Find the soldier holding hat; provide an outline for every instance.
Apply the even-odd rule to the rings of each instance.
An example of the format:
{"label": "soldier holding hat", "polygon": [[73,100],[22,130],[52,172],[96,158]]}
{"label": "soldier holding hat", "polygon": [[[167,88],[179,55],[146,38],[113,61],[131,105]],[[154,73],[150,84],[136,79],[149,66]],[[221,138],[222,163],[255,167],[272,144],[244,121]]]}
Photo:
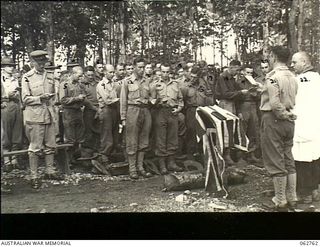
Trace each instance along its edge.
{"label": "soldier holding hat", "polygon": [[28,151],[31,176],[31,181],[32,187],[36,189],[40,187],[41,182],[37,171],[39,156],[44,154],[46,167],[46,171],[45,178],[50,179],[60,179],[54,166],[54,155],[56,147],[55,132],[54,124],[56,120],[53,108],[53,98],[55,95],[55,88],[53,76],[53,72],[45,70],[45,65],[48,60],[46,56],[48,52],[41,50],[37,50],[29,53],[34,65],[34,68],[22,76],[22,99],[25,106],[25,111],[26,133],[30,143]]}
{"label": "soldier holding hat", "polygon": [[[3,121],[4,141],[3,147],[5,151],[12,151],[21,149],[22,139],[22,128],[23,124],[21,108],[20,91],[20,87],[17,78],[13,75],[15,64],[10,58],[3,58],[1,62],[1,87],[3,88],[2,97],[2,102],[7,102],[4,104],[2,104],[3,108],[1,106],[1,113]],[[16,157],[12,155],[11,161],[9,157],[4,157],[5,170],[11,171],[14,167],[18,166],[18,162]]]}

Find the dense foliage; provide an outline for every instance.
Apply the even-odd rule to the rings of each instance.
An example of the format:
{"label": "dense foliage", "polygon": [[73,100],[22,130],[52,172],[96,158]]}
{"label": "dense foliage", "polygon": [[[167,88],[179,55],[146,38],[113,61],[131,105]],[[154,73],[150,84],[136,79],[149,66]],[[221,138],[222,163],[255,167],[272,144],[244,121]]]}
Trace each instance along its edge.
{"label": "dense foliage", "polygon": [[[199,59],[197,55],[197,49],[206,45],[213,45],[224,54],[225,44],[231,29],[236,35],[235,43],[237,50],[235,56],[243,61],[261,58],[267,52],[269,45],[280,44],[286,45],[294,51],[303,49],[313,54],[315,62],[319,63],[320,46],[319,41],[320,24],[318,0],[245,0],[128,0],[120,2],[92,1],[6,1],[1,3],[1,49],[2,55],[12,55],[14,60],[23,61],[27,60],[29,52],[34,49],[47,49],[51,57],[57,49],[66,53],[66,58],[79,58],[82,64],[93,56],[104,60],[104,62],[113,63],[124,62],[136,55],[142,55],[151,61],[155,58],[171,62],[179,60]],[[208,37],[212,37],[215,44],[207,44]]]}

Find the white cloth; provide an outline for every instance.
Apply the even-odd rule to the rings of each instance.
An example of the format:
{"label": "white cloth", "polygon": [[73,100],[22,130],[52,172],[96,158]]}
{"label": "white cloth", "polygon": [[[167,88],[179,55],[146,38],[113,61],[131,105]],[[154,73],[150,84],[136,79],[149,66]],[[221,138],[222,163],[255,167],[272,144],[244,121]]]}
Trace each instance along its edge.
{"label": "white cloth", "polygon": [[309,71],[304,73],[297,76],[298,80],[298,90],[296,98],[296,104],[293,112],[297,115],[297,119],[295,123],[294,143],[292,151],[295,160],[298,161],[311,162],[320,158],[320,76],[318,72]]}

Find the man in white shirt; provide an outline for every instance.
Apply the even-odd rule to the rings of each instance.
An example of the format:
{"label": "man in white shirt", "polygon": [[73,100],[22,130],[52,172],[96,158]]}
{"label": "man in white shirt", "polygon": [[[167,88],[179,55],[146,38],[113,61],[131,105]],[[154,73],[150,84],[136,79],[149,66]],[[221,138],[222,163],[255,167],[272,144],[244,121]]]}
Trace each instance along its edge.
{"label": "man in white shirt", "polygon": [[299,85],[296,100],[296,105],[294,110],[297,117],[294,135],[294,143],[292,151],[295,160],[297,175],[297,191],[302,198],[304,203],[311,203],[319,200],[320,178],[320,117],[317,113],[320,102],[319,92],[320,90],[320,74],[313,69],[309,55],[304,52],[298,52],[293,55],[292,60],[292,66],[296,73]]}

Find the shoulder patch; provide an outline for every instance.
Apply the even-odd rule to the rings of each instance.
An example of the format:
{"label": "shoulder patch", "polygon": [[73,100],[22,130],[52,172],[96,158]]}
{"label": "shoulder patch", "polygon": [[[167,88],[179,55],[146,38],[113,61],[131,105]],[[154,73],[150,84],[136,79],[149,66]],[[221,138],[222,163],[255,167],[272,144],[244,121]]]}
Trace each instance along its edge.
{"label": "shoulder patch", "polygon": [[308,82],[309,80],[305,77],[300,77],[300,81],[303,82]]}
{"label": "shoulder patch", "polygon": [[271,84],[275,84],[276,82],[274,79],[270,78],[267,79],[269,80]]}

